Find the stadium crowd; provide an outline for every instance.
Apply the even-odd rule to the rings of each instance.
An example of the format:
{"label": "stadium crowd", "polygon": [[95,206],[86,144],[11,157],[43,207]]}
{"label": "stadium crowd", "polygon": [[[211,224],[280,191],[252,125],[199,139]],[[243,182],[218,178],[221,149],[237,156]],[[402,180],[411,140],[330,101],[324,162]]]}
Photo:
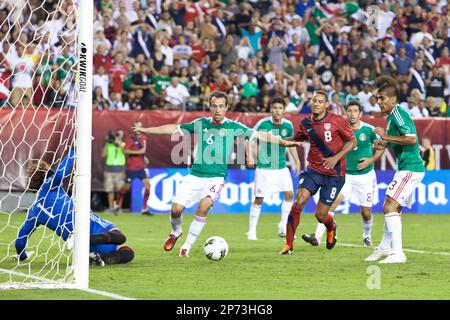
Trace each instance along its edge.
{"label": "stadium crowd", "polygon": [[[342,114],[345,103],[357,99],[363,105],[365,115],[381,115],[373,90],[374,79],[379,76],[392,75],[398,80],[401,92],[400,100],[414,117],[449,116],[450,80],[450,4],[445,0],[372,0],[344,1],[283,0],[279,1],[253,0],[246,1],[230,0],[94,0],[94,45],[93,108],[113,110],[205,110],[209,93],[218,89],[227,93],[231,112],[268,112],[270,96],[278,95],[286,98],[288,113],[310,113],[309,100],[315,90],[321,89],[329,92],[330,110]],[[72,43],[75,39],[73,1],[47,0],[43,6],[37,0],[28,0],[24,8],[12,10],[8,1],[0,7],[0,105],[23,106],[70,107],[75,75],[73,71],[76,61]],[[28,23],[25,18],[32,8],[34,13]],[[62,31],[62,36],[57,37],[55,31]]]}

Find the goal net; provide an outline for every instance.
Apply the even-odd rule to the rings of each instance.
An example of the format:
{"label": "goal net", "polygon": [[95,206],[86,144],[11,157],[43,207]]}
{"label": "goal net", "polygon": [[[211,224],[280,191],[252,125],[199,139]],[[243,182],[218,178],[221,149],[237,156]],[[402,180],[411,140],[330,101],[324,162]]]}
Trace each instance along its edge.
{"label": "goal net", "polygon": [[[91,134],[91,87],[90,76],[92,53],[92,0],[0,0],[0,289],[21,288],[86,288],[88,284],[88,270]],[[82,11],[83,20],[79,18]]]}

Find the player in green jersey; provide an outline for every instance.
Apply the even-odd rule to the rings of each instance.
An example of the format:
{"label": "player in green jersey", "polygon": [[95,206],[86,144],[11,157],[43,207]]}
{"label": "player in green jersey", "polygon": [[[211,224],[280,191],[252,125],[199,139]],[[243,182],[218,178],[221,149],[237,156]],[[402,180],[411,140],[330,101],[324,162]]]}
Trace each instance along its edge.
{"label": "player in green jersey", "polygon": [[[293,192],[293,185],[291,176],[286,164],[286,147],[276,144],[266,143],[264,140],[259,142],[257,154],[257,164],[255,172],[255,185],[254,192],[255,198],[250,208],[249,221],[249,229],[247,236],[249,240],[257,240],[256,229],[264,197],[276,192],[283,192],[284,198],[281,207],[281,219],[278,228],[278,235],[285,238],[287,220],[292,206]],[[280,136],[282,139],[294,136],[294,129],[291,121],[282,117],[285,110],[285,103],[283,98],[279,97],[274,97],[270,103],[270,108],[271,116],[261,119],[252,130],[270,132],[275,136]],[[289,150],[295,162],[295,174],[300,175],[300,163],[296,147],[290,147]],[[247,141],[247,159],[249,160],[248,167],[254,167],[252,156],[252,143]]]}
{"label": "player in green jersey", "polygon": [[[357,145],[346,157],[347,165],[345,183],[339,194],[330,208],[329,214],[334,215],[334,211],[343,200],[346,199],[355,204],[360,206],[361,210],[363,231],[363,242],[364,246],[371,246],[372,215],[371,210],[374,194],[377,185],[376,176],[374,169],[374,164],[383,154],[385,150],[377,150],[373,152],[374,141],[381,139],[374,131],[374,127],[360,120],[362,119],[363,109],[359,102],[354,100],[350,102],[345,108],[348,121],[353,130],[357,141]],[[314,246],[318,246],[326,229],[322,223],[318,223],[314,234],[303,234],[302,239]]]}
{"label": "player in green jersey", "polygon": [[274,143],[291,144],[266,132],[257,132],[238,122],[226,118],[225,114],[228,109],[227,94],[216,90],[209,98],[211,117],[199,118],[189,123],[180,125],[172,124],[148,128],[136,127],[132,130],[148,134],[172,134],[178,131],[182,135],[198,134],[198,143],[195,149],[194,161],[189,174],[184,179],[179,187],[172,202],[170,221],[173,229],[164,245],[164,250],[168,251],[172,250],[177,240],[182,234],[181,224],[183,217],[183,212],[186,207],[190,207],[199,202],[195,215],[190,227],[185,243],[180,247],[179,257],[188,257],[190,249],[197,239],[205,225],[208,212],[218,198],[224,185],[224,180],[227,175],[227,163],[233,148],[235,138],[253,139],[257,138]]}
{"label": "player in green jersey", "polygon": [[415,189],[422,180],[425,173],[424,165],[420,155],[417,133],[413,120],[407,111],[398,104],[399,91],[396,81],[390,78],[384,78],[378,81],[378,86],[377,99],[382,112],[387,115],[387,129],[376,127],[374,131],[383,139],[377,144],[380,149],[384,148],[389,144],[393,150],[397,160],[397,170],[392,181],[387,189],[383,209],[385,220],[383,237],[378,247],[374,250],[373,254],[366,258],[366,261],[376,261],[382,258],[385,258],[378,263],[384,264],[393,263],[405,263],[407,259],[403,251],[402,242],[402,232],[401,211],[403,206],[410,208],[414,198]]}

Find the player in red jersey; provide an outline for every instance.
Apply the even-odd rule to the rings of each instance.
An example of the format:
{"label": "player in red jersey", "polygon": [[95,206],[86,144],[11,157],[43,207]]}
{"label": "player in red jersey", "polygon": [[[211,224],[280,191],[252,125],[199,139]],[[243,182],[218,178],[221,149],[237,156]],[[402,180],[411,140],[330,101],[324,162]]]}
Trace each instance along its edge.
{"label": "player in red jersey", "polygon": [[[136,132],[126,140],[126,144],[124,149],[124,153],[127,157],[126,164],[126,178],[118,193],[118,197],[114,202],[114,213],[118,213],[122,205],[123,199],[130,189],[132,180],[135,178],[139,178],[145,187],[142,214],[145,215],[154,215],[149,211],[147,203],[150,192],[150,181],[148,178],[146,170],[148,160],[145,155],[147,142],[147,138],[139,133]],[[142,123],[138,121],[134,123],[134,127],[142,127]]]}
{"label": "player in red jersey", "polygon": [[[356,140],[352,129],[344,117],[327,111],[328,102],[327,93],[321,90],[314,92],[312,99],[312,115],[302,119],[298,131],[292,139],[296,141],[309,141],[311,146],[307,159],[309,163],[306,170],[301,174],[295,202],[292,207],[289,215],[287,225],[286,244],[279,254],[292,254],[295,233],[300,220],[301,212],[312,195],[320,189],[320,199],[317,204],[315,216],[318,221],[327,227],[327,248],[332,249],[336,242],[336,225],[332,216],[328,214],[331,205],[345,183],[345,172],[346,166],[345,155],[356,146]],[[289,146],[289,141],[284,145]]]}

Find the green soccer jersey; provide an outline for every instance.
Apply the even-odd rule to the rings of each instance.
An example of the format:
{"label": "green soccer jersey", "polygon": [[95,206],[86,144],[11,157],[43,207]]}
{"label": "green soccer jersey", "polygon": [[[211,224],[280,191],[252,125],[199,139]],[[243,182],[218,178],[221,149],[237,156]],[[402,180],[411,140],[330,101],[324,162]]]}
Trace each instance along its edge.
{"label": "green soccer jersey", "polygon": [[360,121],[360,129],[353,131],[357,141],[357,147],[350,152],[349,152],[346,158],[347,166],[346,173],[353,175],[358,175],[365,174],[374,169],[374,165],[372,164],[366,168],[360,170],[356,169],[361,158],[371,158],[373,155],[373,141],[381,139],[374,131],[374,127],[371,125],[364,122]]}
{"label": "green soccer jersey", "polygon": [[[269,143],[265,141],[259,141],[257,165],[258,168],[269,169],[273,170],[286,168],[286,147],[276,144]],[[253,129],[256,131],[260,131],[271,132],[275,136],[279,136],[284,139],[293,136],[294,132],[292,122],[286,119],[283,119],[280,125],[273,124],[272,117],[268,117],[260,120]]]}
{"label": "green soccer jersey", "polygon": [[155,89],[156,93],[160,93],[164,90],[169,86],[171,82],[171,78],[169,77],[164,77],[157,75],[159,76],[154,77],[152,82],[156,84]]}
{"label": "green soccer jersey", "polygon": [[252,137],[254,131],[241,123],[225,118],[223,122],[219,124],[214,123],[212,118],[199,118],[189,123],[180,125],[179,130],[182,135],[189,134],[197,134],[198,138],[198,142],[195,147],[194,156],[194,162],[191,168],[191,174],[200,177],[227,177],[228,160],[234,146],[234,141],[236,137],[240,137],[248,139]]}
{"label": "green soccer jersey", "polygon": [[[402,145],[394,143],[389,143],[392,148],[397,159],[398,171],[403,170],[417,172],[424,172],[425,170],[424,164],[421,157],[417,138],[417,141],[415,145]],[[409,113],[404,108],[399,105],[396,105],[387,119],[387,135],[392,136],[417,136],[415,125]]]}

